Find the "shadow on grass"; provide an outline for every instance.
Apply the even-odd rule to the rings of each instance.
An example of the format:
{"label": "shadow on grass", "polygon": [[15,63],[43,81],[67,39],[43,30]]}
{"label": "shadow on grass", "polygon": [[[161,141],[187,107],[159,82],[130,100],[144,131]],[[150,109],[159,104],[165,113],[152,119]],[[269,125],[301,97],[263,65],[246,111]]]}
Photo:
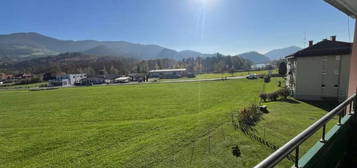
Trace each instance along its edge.
{"label": "shadow on grass", "polygon": [[[255,132],[255,128],[252,128],[248,129],[244,127],[240,127],[240,130],[247,136],[259,143],[269,148],[273,151],[275,151],[279,149],[279,146],[277,145],[275,145],[267,140],[259,136],[254,133]],[[288,154],[286,158],[290,161],[293,162],[295,162],[295,156],[292,154]]]}
{"label": "shadow on grass", "polygon": [[280,101],[293,104],[300,104],[300,102],[296,100],[288,98],[289,99],[284,99],[280,100]]}
{"label": "shadow on grass", "polygon": [[326,111],[330,111],[335,108],[339,104],[338,101],[330,100],[326,100],[328,101],[302,101],[313,106],[317,107]]}

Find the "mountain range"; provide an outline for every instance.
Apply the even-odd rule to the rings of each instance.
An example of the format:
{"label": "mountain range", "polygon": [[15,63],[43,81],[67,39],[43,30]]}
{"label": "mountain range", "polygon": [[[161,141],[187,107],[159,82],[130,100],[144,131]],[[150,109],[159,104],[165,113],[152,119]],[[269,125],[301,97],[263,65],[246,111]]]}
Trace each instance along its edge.
{"label": "mountain range", "polygon": [[268,52],[264,54],[264,55],[268,57],[272,60],[277,60],[294,53],[302,49],[302,48],[295,46],[290,46],[292,47],[288,47],[280,49],[275,49]]}
{"label": "mountain range", "polygon": [[207,56],[209,55],[187,50],[178,52],[174,50],[155,45],[148,45],[131,43],[123,41],[106,41],[84,40],[79,41],[67,40],[61,40],[49,37],[36,33],[13,33],[15,34],[4,35],[0,35],[0,57],[4,57],[21,58],[54,55],[67,52],[79,52],[101,56],[120,56],[131,57],[141,59],[152,59],[163,58],[180,59],[188,57]]}
{"label": "mountain range", "polygon": [[[12,61],[24,60],[46,56],[57,55],[61,53],[72,52],[79,52],[99,56],[118,56],[129,57],[139,59],[154,59],[167,58],[179,60],[191,57],[207,57],[215,55],[213,54],[205,54],[190,50],[178,51],[156,45],[137,44],[124,41],[106,41],[84,40],[77,41],[69,40],[61,40],[43,35],[42,34],[30,32],[31,33],[16,33],[4,35],[0,35],[0,58]],[[253,51],[238,55],[255,63],[266,63],[273,59],[277,59],[295,52],[301,48],[294,47],[288,47],[288,48],[273,50],[264,55]]]}

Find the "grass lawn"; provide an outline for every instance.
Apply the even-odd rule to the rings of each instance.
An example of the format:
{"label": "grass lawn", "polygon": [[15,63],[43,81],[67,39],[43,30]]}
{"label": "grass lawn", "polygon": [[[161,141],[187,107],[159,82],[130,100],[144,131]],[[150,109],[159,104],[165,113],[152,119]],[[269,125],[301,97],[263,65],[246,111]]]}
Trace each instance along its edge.
{"label": "grass lawn", "polygon": [[[257,75],[264,74],[268,74],[268,70],[261,70],[257,71],[253,71],[237,72],[233,73],[233,76],[232,73],[219,73],[203,74],[198,74],[196,77],[196,79],[204,79],[217,78],[228,77],[245,76],[251,74],[259,74]],[[278,70],[276,69],[271,71],[274,73],[278,73]]]}
{"label": "grass lawn", "polygon": [[[258,96],[262,88],[262,79],[252,80],[241,79],[224,81],[206,82],[129,85],[123,86],[105,86],[70,88],[44,91],[29,91],[25,90],[7,91],[0,91],[0,167],[132,167],[251,167],[270,154],[272,150],[248,137],[238,130],[234,130],[231,124],[231,114],[234,110],[259,101]],[[277,102],[267,103],[270,111],[256,127],[260,136],[264,133],[261,128],[265,128],[265,135],[269,141],[277,145],[281,145],[301,131],[325,113],[323,110],[302,102],[297,103]],[[242,153],[241,157],[237,158],[232,155],[231,147],[235,144],[239,145]],[[273,78],[271,82],[264,87],[268,91],[276,90],[278,78]],[[283,167],[293,164],[289,161],[282,163]],[[313,144],[312,139],[307,145]]]}
{"label": "grass lawn", "polygon": [[1,86],[0,84],[0,89],[26,89],[31,88],[38,87],[45,84],[48,84],[48,82],[38,82],[40,83],[26,84],[17,85],[13,84],[11,85],[7,85]]}

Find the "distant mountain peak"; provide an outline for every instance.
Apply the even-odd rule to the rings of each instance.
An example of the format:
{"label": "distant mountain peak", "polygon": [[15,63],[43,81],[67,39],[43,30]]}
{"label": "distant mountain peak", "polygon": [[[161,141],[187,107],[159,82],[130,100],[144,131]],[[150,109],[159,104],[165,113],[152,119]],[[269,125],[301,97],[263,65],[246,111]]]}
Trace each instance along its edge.
{"label": "distant mountain peak", "polygon": [[0,35],[0,57],[30,57],[34,55],[38,57],[43,56],[49,56],[47,54],[73,52],[83,52],[87,54],[94,54],[100,56],[120,56],[131,57],[141,59],[150,59],[163,58],[180,59],[190,57],[207,56],[195,51],[187,50],[179,52],[171,49],[152,44],[144,44],[132,43],[125,41],[107,41],[85,40],[80,40],[76,41],[72,40],[61,40],[43,35],[35,32],[23,32],[21,33],[16,33],[4,35]]}
{"label": "distant mountain peak", "polygon": [[258,52],[254,51],[249,51],[251,52],[247,52],[237,55],[245,59],[251,60],[253,63],[258,64],[262,64],[270,62],[270,59],[266,56]]}
{"label": "distant mountain peak", "polygon": [[279,49],[275,49],[270,51],[265,54],[268,57],[273,60],[277,60],[285,57],[286,56],[290,55],[302,49],[302,48],[295,46],[289,46],[291,47],[287,47]]}

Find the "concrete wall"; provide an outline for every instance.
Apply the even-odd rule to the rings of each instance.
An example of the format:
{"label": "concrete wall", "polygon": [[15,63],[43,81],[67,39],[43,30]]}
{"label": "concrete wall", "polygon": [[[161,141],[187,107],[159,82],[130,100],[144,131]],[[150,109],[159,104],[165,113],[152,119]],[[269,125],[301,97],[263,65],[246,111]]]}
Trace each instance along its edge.
{"label": "concrete wall", "polygon": [[350,69],[349,92],[348,91],[349,95],[350,96],[356,92],[357,84],[357,23],[356,21],[355,27],[354,42],[353,47],[351,60],[350,65]]}
{"label": "concrete wall", "polygon": [[299,99],[310,100],[320,100],[323,98],[337,98],[341,101],[345,99],[347,94],[347,89],[349,78],[349,67],[350,55],[344,55],[340,56],[336,55],[334,56],[324,56],[304,57],[300,57],[296,58],[296,68],[295,77],[296,75],[295,97]]}
{"label": "concrete wall", "polygon": [[339,94],[339,101],[342,101],[349,97],[348,94],[348,90],[350,74],[350,70],[349,72],[350,67],[351,55],[347,55],[349,56],[344,56],[340,57],[343,59],[341,61],[342,65],[340,71],[340,75],[341,75],[340,79]]}

